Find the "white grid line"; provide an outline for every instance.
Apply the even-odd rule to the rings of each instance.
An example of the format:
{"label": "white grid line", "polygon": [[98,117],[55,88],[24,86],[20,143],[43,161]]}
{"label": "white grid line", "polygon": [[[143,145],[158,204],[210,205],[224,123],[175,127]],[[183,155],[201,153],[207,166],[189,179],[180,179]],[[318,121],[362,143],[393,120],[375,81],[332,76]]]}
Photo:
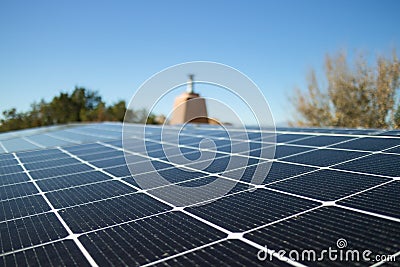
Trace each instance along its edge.
{"label": "white grid line", "polygon": [[59,140],[64,141],[75,144],[83,144],[81,143],[83,142],[74,140],[67,138],[58,136],[54,134],[50,133],[45,133],[43,134]]}
{"label": "white grid line", "polygon": [[3,149],[5,153],[9,153],[9,152],[6,147],[5,147],[1,141],[0,142],[0,147]]}
{"label": "white grid line", "polygon": [[32,140],[31,140],[27,137],[22,137],[22,139],[38,147],[44,149],[42,148],[46,148],[46,146],[44,146]]}

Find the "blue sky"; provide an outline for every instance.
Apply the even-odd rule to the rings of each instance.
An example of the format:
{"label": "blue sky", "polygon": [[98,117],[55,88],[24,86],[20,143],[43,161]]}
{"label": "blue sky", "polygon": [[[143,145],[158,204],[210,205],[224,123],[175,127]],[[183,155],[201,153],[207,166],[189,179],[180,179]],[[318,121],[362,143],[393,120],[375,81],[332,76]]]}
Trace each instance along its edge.
{"label": "blue sky", "polygon": [[321,69],[325,54],[344,48],[351,53],[356,49],[366,51],[373,55],[400,46],[400,1],[186,1],[8,1],[0,0],[0,90],[0,111],[14,107],[24,112],[33,101],[38,101],[42,98],[49,100],[61,91],[71,91],[77,85],[99,91],[108,104],[120,99],[129,100],[139,86],[153,74],[167,67],[183,62],[201,60],[218,62],[229,65],[245,73],[260,87],[267,99],[277,123],[291,119],[290,104],[287,99],[295,86],[305,87],[305,76],[310,67]]}

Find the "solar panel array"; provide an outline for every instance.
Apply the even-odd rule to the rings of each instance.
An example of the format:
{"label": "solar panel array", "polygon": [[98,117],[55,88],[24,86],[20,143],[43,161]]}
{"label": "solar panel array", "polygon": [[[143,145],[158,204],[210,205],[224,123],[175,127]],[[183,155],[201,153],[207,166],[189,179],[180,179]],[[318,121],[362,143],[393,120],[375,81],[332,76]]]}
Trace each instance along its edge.
{"label": "solar panel array", "polygon": [[[184,166],[167,158],[161,149],[161,127],[148,125],[149,133],[146,137],[147,151],[124,151],[139,171],[135,175],[151,180],[153,172],[140,172],[141,164],[150,159],[158,171],[171,183],[189,187],[198,187],[220,178],[235,184],[229,193],[213,201],[198,199],[203,205],[183,205],[191,195],[181,195],[173,189],[162,191],[175,197],[169,202],[155,197],[157,190],[170,186],[155,183],[152,188],[141,189],[131,175],[125,161],[121,137],[122,125],[117,123],[102,123],[67,127],[54,127],[0,134],[0,266],[39,265],[43,266],[78,265],[104,266],[113,265],[154,265],[177,266],[200,265],[228,265],[249,266],[253,265],[288,266],[294,265],[321,266],[341,265],[354,266],[378,265],[384,263],[373,261],[309,261],[305,260],[293,261],[287,256],[279,256],[275,251],[308,250],[322,251],[330,247],[338,249],[337,240],[346,239],[347,249],[370,250],[372,260],[377,255],[400,256],[400,131],[345,129],[277,128],[276,154],[270,171],[261,185],[250,184],[255,168],[261,164],[268,164],[268,160],[260,157],[260,147],[272,145],[263,141],[256,129],[245,133],[238,131],[230,138],[219,127],[187,127],[181,132],[179,150],[189,159],[195,159],[211,150],[199,147],[199,141],[205,138],[213,140],[216,145],[217,156],[208,168],[202,170],[195,164]],[[248,164],[240,169],[225,171],[226,163],[233,157],[246,157]],[[133,141],[143,141],[134,136],[144,129],[141,125],[131,125],[129,138]],[[233,154],[229,148],[233,145],[251,150]],[[273,260],[264,261],[259,258],[260,251],[273,256]]]}

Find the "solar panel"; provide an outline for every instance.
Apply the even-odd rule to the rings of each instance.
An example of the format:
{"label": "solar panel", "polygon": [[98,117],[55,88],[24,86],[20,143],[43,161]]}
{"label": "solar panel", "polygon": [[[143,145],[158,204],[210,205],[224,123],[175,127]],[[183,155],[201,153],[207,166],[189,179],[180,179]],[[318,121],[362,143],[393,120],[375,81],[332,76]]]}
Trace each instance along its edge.
{"label": "solar panel", "polygon": [[[176,127],[146,126],[145,138],[142,125],[129,125],[129,138],[121,140],[122,123],[97,123],[40,128],[0,134],[0,266],[69,266],[74,265],[91,266],[152,265],[175,266],[202,265],[224,266],[362,266],[386,264],[396,265],[395,256],[400,257],[400,142],[399,131],[324,128],[277,128],[275,157],[272,159],[262,153],[263,148],[275,147],[270,138],[272,133],[251,129],[247,132],[233,128],[229,133],[217,126],[189,126],[179,132],[179,142],[175,144]],[[321,252],[329,249],[338,251],[334,260]],[[196,194],[180,190],[197,188]],[[360,254],[369,250],[368,260]],[[350,252],[352,258],[342,258]],[[157,174],[164,179],[155,179]],[[220,196],[221,189],[227,192]],[[359,259],[354,258],[357,250]],[[145,141],[145,148],[139,145]]]}

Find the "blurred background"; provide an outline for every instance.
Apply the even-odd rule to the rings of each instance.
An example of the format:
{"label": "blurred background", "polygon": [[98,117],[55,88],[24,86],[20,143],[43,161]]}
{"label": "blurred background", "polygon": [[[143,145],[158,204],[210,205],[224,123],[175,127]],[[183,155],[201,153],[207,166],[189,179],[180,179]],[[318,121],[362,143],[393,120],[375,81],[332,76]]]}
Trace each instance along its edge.
{"label": "blurred background", "polygon": [[[399,1],[185,1],[15,1],[1,0],[0,5],[0,89],[1,131],[21,128],[81,121],[120,121],[132,96],[142,83],[154,74],[169,66],[189,61],[214,61],[229,65],[243,72],[257,84],[269,103],[277,125],[323,126],[381,128],[398,127],[396,120],[399,64],[396,49],[400,41]],[[170,112],[174,98],[181,93],[183,89],[158,106],[149,122],[158,123],[157,119]],[[205,97],[227,98],[223,92],[218,93],[206,86],[197,86],[196,91]],[[144,122],[143,111],[136,110],[137,122]],[[230,119],[220,114],[209,114],[228,123]]]}

